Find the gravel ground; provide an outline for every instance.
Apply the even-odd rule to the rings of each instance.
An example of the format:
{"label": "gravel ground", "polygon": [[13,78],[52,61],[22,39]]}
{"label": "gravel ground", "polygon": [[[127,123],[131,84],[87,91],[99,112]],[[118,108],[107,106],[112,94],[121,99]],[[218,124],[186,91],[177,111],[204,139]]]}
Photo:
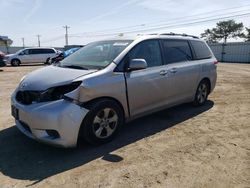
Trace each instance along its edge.
{"label": "gravel ground", "polygon": [[250,187],[250,64],[238,64],[220,63],[218,67],[218,78],[217,85],[213,93],[209,96],[209,100],[205,106],[196,108],[189,104],[185,104],[138,119],[124,126],[120,135],[112,142],[101,146],[95,147],[84,144],[76,149],[60,149],[38,143],[22,135],[15,126],[14,120],[10,114],[10,96],[22,76],[31,71],[41,67],[41,65],[37,66],[5,67],[0,72],[1,95],[0,102],[0,187],[24,187],[28,186],[41,187],[122,187],[126,188],[133,187],[223,187]]}

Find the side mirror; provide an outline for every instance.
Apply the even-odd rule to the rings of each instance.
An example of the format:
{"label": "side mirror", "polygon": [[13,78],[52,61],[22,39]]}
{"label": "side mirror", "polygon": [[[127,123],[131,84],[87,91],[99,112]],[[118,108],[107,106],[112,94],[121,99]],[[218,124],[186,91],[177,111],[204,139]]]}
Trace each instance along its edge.
{"label": "side mirror", "polygon": [[23,51],[18,54],[19,55],[25,55]]}
{"label": "side mirror", "polygon": [[133,59],[131,60],[130,61],[128,67],[128,69],[126,70],[130,71],[137,70],[146,69],[147,67],[147,63],[145,59]]}

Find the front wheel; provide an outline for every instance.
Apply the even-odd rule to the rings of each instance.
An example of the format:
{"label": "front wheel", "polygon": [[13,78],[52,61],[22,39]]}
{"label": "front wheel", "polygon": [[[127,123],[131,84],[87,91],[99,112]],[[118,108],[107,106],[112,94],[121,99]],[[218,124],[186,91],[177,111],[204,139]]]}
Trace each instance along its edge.
{"label": "front wheel", "polygon": [[83,137],[86,141],[92,144],[97,145],[105,143],[111,141],[116,135],[119,131],[121,126],[122,126],[124,119],[123,111],[119,104],[118,105],[115,101],[109,100],[100,100],[90,105],[89,110],[90,110],[84,119],[79,133],[79,138]]}
{"label": "front wheel", "polygon": [[203,80],[203,82],[202,80],[198,86],[195,97],[193,104],[196,106],[200,106],[204,104],[207,100],[207,99],[209,92],[209,86],[207,81],[205,80]]}
{"label": "front wheel", "polygon": [[14,66],[19,66],[21,63],[19,59],[14,59],[11,61],[11,65]]}

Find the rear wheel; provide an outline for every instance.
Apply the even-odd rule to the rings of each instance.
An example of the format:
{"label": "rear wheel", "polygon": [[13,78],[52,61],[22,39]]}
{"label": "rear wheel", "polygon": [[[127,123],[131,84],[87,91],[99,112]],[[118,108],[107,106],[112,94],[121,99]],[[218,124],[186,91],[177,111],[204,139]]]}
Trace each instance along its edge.
{"label": "rear wheel", "polygon": [[50,58],[47,58],[45,64],[50,64]]}
{"label": "rear wheel", "polygon": [[89,110],[90,110],[84,119],[80,130],[79,137],[85,138],[84,139],[88,142],[95,145],[102,144],[111,141],[116,135],[119,131],[122,124],[123,124],[124,118],[123,111],[119,104],[118,104],[114,101],[104,99],[106,100],[101,100],[97,101],[91,105],[90,104]]}
{"label": "rear wheel", "polygon": [[202,80],[198,86],[196,93],[194,103],[193,101],[194,105],[199,106],[203,105],[207,100],[207,99],[209,92],[209,85],[207,81],[206,80]]}
{"label": "rear wheel", "polygon": [[21,64],[20,60],[16,59],[14,59],[11,61],[11,65],[14,66],[19,66]]}

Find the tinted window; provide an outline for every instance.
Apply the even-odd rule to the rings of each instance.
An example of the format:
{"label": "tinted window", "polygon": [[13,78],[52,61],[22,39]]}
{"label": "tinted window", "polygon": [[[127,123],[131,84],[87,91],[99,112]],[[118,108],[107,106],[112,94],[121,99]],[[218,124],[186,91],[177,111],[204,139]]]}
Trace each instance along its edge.
{"label": "tinted window", "polygon": [[29,52],[29,54],[37,54],[37,50],[35,49],[30,49]]}
{"label": "tinted window", "polygon": [[48,54],[54,53],[56,52],[52,49],[45,49],[44,48],[43,53]]}
{"label": "tinted window", "polygon": [[159,43],[157,40],[148,40],[150,41],[146,41],[142,42],[132,49],[129,53],[129,59],[145,59],[148,65],[148,67],[150,67],[162,65],[161,53]]}
{"label": "tinted window", "polygon": [[29,52],[30,50],[30,54],[46,54],[55,53],[53,49],[30,49]]}
{"label": "tinted window", "polygon": [[191,51],[189,45],[187,41],[179,40],[164,40],[163,43],[164,50],[164,54],[166,58],[166,62],[167,64],[170,63],[185,61],[193,59],[192,58]]}
{"label": "tinted window", "polygon": [[203,59],[210,58],[212,56],[210,51],[205,43],[200,41],[191,41],[191,44],[194,50],[196,56],[195,59]]}

